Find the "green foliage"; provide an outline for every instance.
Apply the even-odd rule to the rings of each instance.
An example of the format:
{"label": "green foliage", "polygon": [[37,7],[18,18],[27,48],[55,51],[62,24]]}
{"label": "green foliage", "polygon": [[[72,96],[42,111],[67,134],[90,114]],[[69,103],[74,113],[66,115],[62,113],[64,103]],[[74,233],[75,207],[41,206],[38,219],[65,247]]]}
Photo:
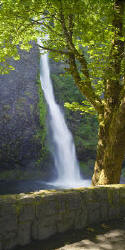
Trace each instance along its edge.
{"label": "green foliage", "polygon": [[89,178],[92,177],[93,173],[94,165],[94,160],[89,159],[87,162],[80,162],[80,166],[82,170],[83,175]]}
{"label": "green foliage", "polygon": [[44,127],[45,123],[46,117],[46,108],[45,104],[44,97],[42,90],[40,81],[37,81],[38,87],[39,100],[38,105],[39,112],[40,118],[40,122],[41,126],[43,126],[45,130],[45,125]]}
{"label": "green foliage", "polygon": [[32,24],[32,18],[38,13],[38,9],[40,5],[40,1],[37,1],[37,5],[36,5],[35,1],[23,1],[15,0],[17,1],[9,0],[1,0],[0,3],[0,61],[1,63],[0,68],[0,72],[1,74],[8,73],[9,71],[14,69],[10,64],[10,60],[8,59],[12,58],[16,60],[17,60],[21,59],[18,53],[17,45],[22,49],[24,49],[28,51],[31,47],[30,41],[32,40],[36,40],[38,35],[38,30],[37,32]]}
{"label": "green foliage", "polygon": [[[46,141],[47,132],[46,125],[46,107],[44,97],[41,86],[40,80],[38,80],[37,79],[38,92],[39,100],[38,105],[38,109],[40,124],[41,129],[40,127],[40,129],[36,131],[35,139],[39,140],[39,141],[41,145],[41,157],[38,159],[37,164],[39,166],[41,162],[45,159],[48,153],[48,147]],[[39,79],[39,77],[37,78]]]}
{"label": "green foliage", "polygon": [[58,75],[56,74],[52,74],[52,78],[54,82],[54,91],[55,93],[58,92],[58,99],[60,103],[64,103],[64,105],[65,107],[74,111],[76,111],[80,110],[81,112],[81,114],[90,113],[88,114],[96,115],[95,109],[90,104],[87,100],[83,100],[83,97],[78,88],[75,86],[74,81],[71,75],[67,74],[62,74]]}
{"label": "green foliage", "polygon": [[[95,154],[97,143],[97,136],[98,124],[96,116],[91,115],[86,113],[84,116],[81,116],[79,109],[75,112],[71,111],[74,109],[65,109],[65,116],[69,126],[73,133],[76,147],[78,156],[82,154],[83,154],[83,160],[85,163],[89,157],[90,160],[93,156],[91,155],[92,151],[95,156]],[[54,90],[57,102],[61,105],[62,105],[66,106],[64,101],[72,102],[73,100],[77,102],[82,102],[83,98],[80,92],[74,84],[74,82],[71,76],[67,74],[66,76],[61,74],[62,75],[56,74],[58,73],[52,74],[52,75]]]}
{"label": "green foliage", "polygon": [[81,112],[81,114],[87,113],[96,115],[96,112],[93,106],[91,106],[89,102],[85,100],[83,101],[82,102],[83,105],[80,105],[80,104],[76,102],[72,102],[71,104],[67,102],[65,103],[65,107],[69,108],[70,109],[75,111],[80,110]]}
{"label": "green foliage", "polygon": [[[6,73],[10,70],[14,70],[10,63],[9,58],[19,59],[17,45],[22,49],[29,50],[32,46],[30,42],[32,39],[36,41],[39,36],[42,42],[43,47],[50,51],[50,57],[54,57],[54,60],[68,62],[69,60],[69,56],[68,52],[72,52],[74,54],[79,70],[79,74],[83,82],[86,82],[86,71],[84,68],[85,64],[81,64],[80,58],[83,56],[87,63],[87,69],[89,73],[89,80],[91,83],[91,89],[90,86],[87,90],[85,85],[78,83],[80,90],[88,99],[82,103],[82,106],[76,103],[70,104],[66,104],[67,107],[75,110],[79,109],[83,112],[95,113],[94,110],[101,101],[98,97],[102,99],[104,90],[106,78],[115,79],[118,77],[113,70],[107,72],[114,60],[110,55],[113,42],[116,38],[124,42],[124,35],[119,35],[119,30],[113,24],[114,17],[119,11],[119,9],[114,9],[115,0],[79,0],[75,1],[57,0],[56,1],[50,0],[33,0],[31,1],[27,0],[23,1],[17,0],[1,0],[0,17],[0,74]],[[124,59],[122,59],[121,75],[122,77],[124,70]],[[113,49],[113,55],[117,54],[117,44]],[[125,23],[123,20],[123,30],[125,27]],[[48,39],[46,39],[46,34],[48,35]],[[69,42],[71,38],[73,40]]]}
{"label": "green foliage", "polygon": [[54,91],[55,95],[58,94],[58,100],[59,102],[64,104],[66,101],[73,102],[74,100],[78,102],[83,100],[83,96],[82,95],[76,86],[75,87],[74,81],[71,75],[67,74],[59,74],[61,75],[56,74],[52,74],[51,76],[54,84]]}
{"label": "green foliage", "polygon": [[85,118],[80,120],[83,122],[81,122],[77,132],[77,137],[74,138],[78,140],[78,143],[76,144],[80,144],[81,141],[81,145],[86,149],[96,150],[97,142],[97,135],[98,123],[96,118],[89,115],[88,115],[84,117]]}

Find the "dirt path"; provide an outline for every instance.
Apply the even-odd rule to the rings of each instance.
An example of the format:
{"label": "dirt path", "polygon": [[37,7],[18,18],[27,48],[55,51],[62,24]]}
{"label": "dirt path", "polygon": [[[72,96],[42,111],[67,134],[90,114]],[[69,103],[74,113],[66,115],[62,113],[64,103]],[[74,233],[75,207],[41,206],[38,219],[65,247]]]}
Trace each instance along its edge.
{"label": "dirt path", "polygon": [[91,233],[89,237],[83,237],[83,239],[78,242],[67,244],[63,247],[59,248],[56,249],[61,250],[71,250],[69,249],[76,250],[81,250],[79,249],[88,250],[125,250],[125,225],[123,229],[115,229],[111,228],[111,229],[103,234],[99,232],[96,233],[96,229],[95,232]]}
{"label": "dirt path", "polygon": [[50,238],[50,239],[42,241],[35,241],[31,244],[29,246],[23,247],[18,247],[14,250],[71,250],[121,250],[125,250],[125,219],[120,219],[122,220],[103,223],[99,225],[89,227],[83,230],[75,231],[70,231],[67,233],[59,234]]}

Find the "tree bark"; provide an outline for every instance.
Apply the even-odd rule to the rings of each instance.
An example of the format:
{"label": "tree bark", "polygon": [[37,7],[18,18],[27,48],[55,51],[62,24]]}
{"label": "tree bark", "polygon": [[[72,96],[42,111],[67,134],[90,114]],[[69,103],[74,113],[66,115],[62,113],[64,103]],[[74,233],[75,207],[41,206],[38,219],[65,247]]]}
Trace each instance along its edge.
{"label": "tree bark", "polygon": [[[120,182],[120,178],[122,166],[123,158],[124,160],[125,150],[125,113],[124,115],[125,110],[124,109],[125,105],[121,104],[124,106],[120,108],[116,111],[115,111],[112,119],[105,123],[104,122],[106,121],[100,122],[99,129],[99,136],[97,148],[97,155],[94,169],[94,173],[92,179],[92,185],[100,185],[113,184],[117,184]],[[109,126],[109,128],[106,127]]]}

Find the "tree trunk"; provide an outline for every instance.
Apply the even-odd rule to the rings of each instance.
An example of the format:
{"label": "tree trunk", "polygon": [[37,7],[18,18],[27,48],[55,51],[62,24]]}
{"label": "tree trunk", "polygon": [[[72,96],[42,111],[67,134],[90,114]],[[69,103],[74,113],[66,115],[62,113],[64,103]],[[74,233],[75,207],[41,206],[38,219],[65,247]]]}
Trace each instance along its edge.
{"label": "tree trunk", "polygon": [[124,159],[125,151],[125,118],[121,113],[118,117],[116,113],[110,122],[110,124],[108,120],[109,129],[101,122],[100,126],[99,127],[99,138],[97,148],[97,155],[94,169],[94,173],[92,179],[92,185],[100,185],[113,184],[117,184],[120,182],[120,178],[123,159]]}
{"label": "tree trunk", "polygon": [[[120,182],[121,168],[125,153],[125,92],[125,85],[122,83],[121,85],[121,73],[122,68],[121,64],[124,57],[124,49],[125,43],[118,38],[120,37],[124,37],[124,31],[123,33],[124,25],[124,21],[123,21],[125,6],[125,0],[116,0],[114,6],[114,15],[113,26],[115,31],[114,34],[114,39],[111,50],[109,61],[110,59],[109,67],[106,72],[105,87],[104,109],[104,113],[101,118],[101,120],[99,116],[99,138],[97,148],[97,156],[94,169],[94,174],[92,178],[92,184],[95,185],[116,184]],[[117,47],[117,50],[114,48]]]}

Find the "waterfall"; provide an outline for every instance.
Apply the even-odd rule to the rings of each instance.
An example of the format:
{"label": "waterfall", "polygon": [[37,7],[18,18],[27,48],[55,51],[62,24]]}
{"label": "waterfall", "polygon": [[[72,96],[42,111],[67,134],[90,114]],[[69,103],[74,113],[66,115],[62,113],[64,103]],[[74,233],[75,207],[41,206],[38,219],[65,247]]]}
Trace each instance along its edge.
{"label": "waterfall", "polygon": [[41,53],[40,60],[40,76],[41,86],[43,90],[46,101],[48,105],[49,113],[49,125],[51,130],[51,134],[52,140],[54,147],[54,151],[53,153],[55,166],[57,171],[57,179],[53,184],[60,186],[67,187],[74,187],[82,185],[88,185],[88,181],[84,181],[84,184],[80,176],[80,171],[79,166],[76,155],[75,147],[72,135],[67,126],[62,112],[59,106],[56,102],[53,89],[52,82],[50,77],[50,73],[48,59],[48,55],[46,54],[42,55]]}

